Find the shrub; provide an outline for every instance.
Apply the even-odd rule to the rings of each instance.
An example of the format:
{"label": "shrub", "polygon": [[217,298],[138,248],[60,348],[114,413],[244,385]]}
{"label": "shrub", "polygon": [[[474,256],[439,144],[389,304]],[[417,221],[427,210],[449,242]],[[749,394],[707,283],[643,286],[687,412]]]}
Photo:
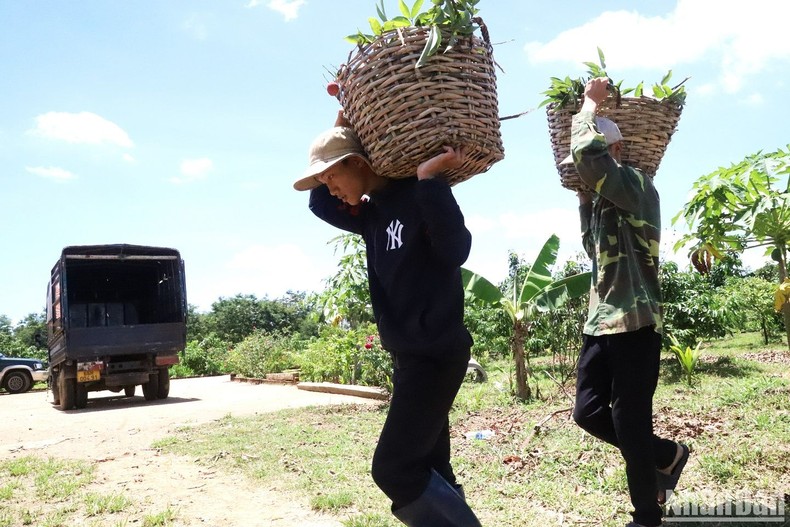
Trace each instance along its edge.
{"label": "shrub", "polygon": [[228,370],[247,377],[263,378],[268,373],[277,373],[296,366],[295,356],[303,346],[303,342],[298,336],[256,331],[247,337],[233,348],[228,355],[227,366]]}
{"label": "shrub", "polygon": [[584,326],[587,316],[588,294],[583,297],[570,300],[561,308],[540,314],[532,328],[530,337],[525,345],[533,356],[539,356],[547,352],[551,352],[552,360],[551,368],[558,377],[559,382],[564,383],[575,374],[578,358],[582,345],[582,338]]}
{"label": "shrub", "polygon": [[178,377],[212,375],[227,373],[226,364],[229,345],[215,334],[211,333],[200,341],[194,340],[188,342],[186,348],[180,354],[180,364],[171,369],[171,375]]}
{"label": "shrub", "polygon": [[471,352],[474,357],[483,364],[491,360],[510,357],[510,342],[511,322],[506,313],[501,307],[489,304],[484,304],[467,299],[465,305],[465,314],[464,321],[467,328],[471,334],[474,342]]}
{"label": "shrub", "polygon": [[300,359],[300,379],[318,382],[323,381],[384,387],[390,390],[392,368],[390,355],[382,348],[374,325],[370,324],[353,329],[345,329],[339,326],[327,325],[322,328],[318,339],[312,340],[307,346]]}
{"label": "shrub", "polygon": [[780,342],[784,334],[784,328],[781,313],[775,312],[773,304],[776,284],[755,276],[743,278],[730,278],[726,281],[724,289],[727,295],[737,300],[740,307],[738,311],[737,330],[748,332],[758,332],[762,335],[764,343],[767,344],[772,341]]}
{"label": "shrub", "polygon": [[[693,346],[699,341],[725,337],[738,327],[738,314],[740,307],[738,299],[733,297],[720,285],[715,274],[702,275],[695,273],[679,271],[677,264],[673,262],[664,262],[660,269],[661,286],[664,305],[664,335],[673,334],[682,346]],[[668,349],[672,343],[665,337],[665,345]]]}

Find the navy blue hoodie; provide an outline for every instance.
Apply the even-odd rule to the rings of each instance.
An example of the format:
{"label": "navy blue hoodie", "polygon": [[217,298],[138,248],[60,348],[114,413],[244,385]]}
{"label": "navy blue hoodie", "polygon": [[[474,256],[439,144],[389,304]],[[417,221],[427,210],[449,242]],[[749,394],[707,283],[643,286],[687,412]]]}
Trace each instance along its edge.
{"label": "navy blue hoodie", "polygon": [[368,275],[373,311],[383,346],[390,352],[440,356],[450,354],[467,355],[473,341],[463,323],[464,299],[460,268],[468,256],[471,245],[471,235],[464,225],[464,218],[448,184],[440,179],[420,180],[409,178],[391,180],[367,202],[351,207],[331,195],[325,184],[312,190],[310,196],[310,210],[326,222],[341,229],[362,235],[366,246]]}

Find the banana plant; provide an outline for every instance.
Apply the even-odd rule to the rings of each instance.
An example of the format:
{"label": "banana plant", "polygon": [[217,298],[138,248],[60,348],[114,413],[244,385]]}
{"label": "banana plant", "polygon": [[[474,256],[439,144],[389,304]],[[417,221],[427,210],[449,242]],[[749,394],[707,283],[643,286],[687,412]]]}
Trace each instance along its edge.
{"label": "banana plant", "polygon": [[680,364],[685,374],[687,384],[690,388],[693,384],[693,378],[701,353],[700,347],[702,343],[699,341],[694,349],[689,346],[683,347],[674,335],[670,335],[672,343],[670,348]]}
{"label": "banana plant", "polygon": [[521,400],[529,400],[532,396],[529,382],[530,370],[525,346],[532,324],[540,314],[560,307],[568,300],[579,297],[588,292],[591,284],[591,272],[580,273],[557,280],[553,279],[550,271],[556,262],[560,240],[556,235],[552,235],[545,243],[523,281],[513,280],[512,290],[504,293],[487,279],[462,267],[462,277],[466,295],[469,299],[500,306],[508,315],[512,324],[510,339],[516,374],[516,396]]}

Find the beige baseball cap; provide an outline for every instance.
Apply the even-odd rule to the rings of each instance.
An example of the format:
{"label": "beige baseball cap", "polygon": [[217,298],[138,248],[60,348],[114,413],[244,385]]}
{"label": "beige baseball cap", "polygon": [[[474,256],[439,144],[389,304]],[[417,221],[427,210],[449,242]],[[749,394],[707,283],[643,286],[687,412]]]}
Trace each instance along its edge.
{"label": "beige baseball cap", "polygon": [[[596,116],[595,119],[598,130],[605,137],[607,146],[623,140],[623,137],[616,123],[609,119],[601,116]],[[560,165],[573,164],[572,154],[571,154],[561,161]]]}
{"label": "beige baseball cap", "polygon": [[293,188],[300,191],[310,190],[322,184],[315,178],[335,164],[349,157],[354,156],[362,158],[366,163],[370,164],[358,136],[352,128],[336,126],[322,133],[311,143],[309,150],[309,165],[301,177],[294,182]]}

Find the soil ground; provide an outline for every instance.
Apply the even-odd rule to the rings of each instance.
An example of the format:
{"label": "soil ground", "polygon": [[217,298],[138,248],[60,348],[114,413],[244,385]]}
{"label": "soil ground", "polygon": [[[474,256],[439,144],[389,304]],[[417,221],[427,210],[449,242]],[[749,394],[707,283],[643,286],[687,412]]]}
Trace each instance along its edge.
{"label": "soil ground", "polygon": [[[157,401],[145,401],[139,387],[136,396],[129,398],[107,391],[90,393],[87,408],[62,412],[52,405],[52,393],[43,391],[12,395],[0,393],[0,413],[3,429],[0,439],[0,455],[4,459],[27,456],[85,459],[97,461],[95,478],[88,491],[104,494],[122,494],[136,503],[148,514],[157,514],[169,508],[176,513],[175,526],[205,526],[340,527],[341,523],[335,518],[312,512],[305,497],[289,495],[259,482],[217,471],[186,458],[159,452],[151,447],[152,442],[167,436],[178,427],[202,424],[230,415],[241,416],[271,412],[286,408],[333,404],[375,404],[374,400],[345,395],[304,391],[291,385],[255,384],[231,382],[229,376],[171,380],[170,398]],[[31,496],[30,510],[41,506]]]}

